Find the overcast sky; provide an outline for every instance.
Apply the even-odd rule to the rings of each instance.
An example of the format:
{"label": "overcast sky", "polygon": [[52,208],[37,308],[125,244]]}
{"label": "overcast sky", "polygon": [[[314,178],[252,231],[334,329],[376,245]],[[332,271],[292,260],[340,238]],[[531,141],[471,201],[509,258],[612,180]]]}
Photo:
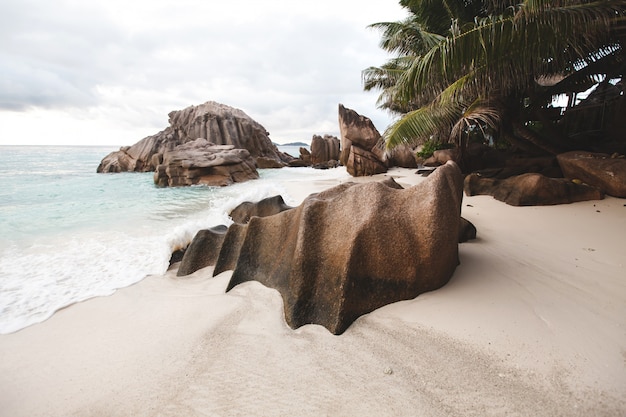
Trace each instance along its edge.
{"label": "overcast sky", "polygon": [[392,120],[386,112],[376,109],[377,94],[362,91],[361,71],[369,66],[382,64],[389,56],[378,47],[380,33],[366,27],[373,22],[401,20],[405,14],[397,0],[320,0],[314,1],[276,0],[0,0],[0,144],[44,144],[129,145],[168,126],[168,112],[208,101],[215,101],[241,109],[267,129],[275,142],[310,141],[313,134],[338,134],[337,105],[341,103],[371,118],[381,133]]}

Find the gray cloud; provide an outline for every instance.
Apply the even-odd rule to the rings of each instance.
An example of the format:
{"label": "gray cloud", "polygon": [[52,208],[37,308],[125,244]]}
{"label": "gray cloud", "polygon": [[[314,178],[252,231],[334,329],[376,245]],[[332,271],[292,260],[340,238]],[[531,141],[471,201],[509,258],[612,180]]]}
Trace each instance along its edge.
{"label": "gray cloud", "polygon": [[157,124],[169,111],[209,100],[213,100],[241,108],[264,125],[272,134],[302,136],[308,131],[307,138],[323,129],[335,129],[337,104],[341,102],[371,117],[380,129],[386,126],[387,116],[374,110],[376,95],[362,93],[360,71],[365,67],[382,63],[386,56],[376,47],[378,36],[364,28],[367,24],[400,16],[400,8],[394,0],[379,8],[380,13],[389,10],[385,16],[366,10],[360,1],[334,2],[323,0],[307,9],[295,2],[284,0],[252,1],[208,2],[153,0],[148,2],[112,0],[79,3],[65,0],[4,0],[0,6],[0,110],[27,111],[32,107],[55,109],[118,107],[138,116],[137,123]]}

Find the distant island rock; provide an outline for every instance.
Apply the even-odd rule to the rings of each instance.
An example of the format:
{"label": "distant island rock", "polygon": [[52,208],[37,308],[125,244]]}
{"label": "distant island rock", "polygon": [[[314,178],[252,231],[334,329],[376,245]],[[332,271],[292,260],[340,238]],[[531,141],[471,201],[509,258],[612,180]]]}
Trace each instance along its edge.
{"label": "distant island rock", "polygon": [[307,143],[301,142],[291,142],[289,143],[281,144],[277,144],[277,146],[297,146],[306,147],[311,146]]}
{"label": "distant island rock", "polygon": [[[154,135],[144,138],[132,146],[127,146],[104,157],[97,169],[98,173],[133,172],[148,172],[160,170],[160,186],[170,182],[164,179],[168,176],[166,170],[175,170],[171,164],[180,158],[169,158],[165,156],[181,146],[199,139],[204,139],[212,145],[226,145],[230,148],[212,148],[213,161],[224,161],[233,162],[232,149],[245,149],[257,168],[275,168],[285,166],[294,158],[279,151],[269,138],[269,134],[263,126],[251,118],[244,111],[219,103],[210,101],[205,103],[169,113],[169,126],[164,130]],[[230,156],[220,157],[218,152],[227,152]],[[193,147],[185,149],[185,154],[188,156]],[[169,165],[160,168],[166,159]],[[183,183],[190,182],[183,179]]]}

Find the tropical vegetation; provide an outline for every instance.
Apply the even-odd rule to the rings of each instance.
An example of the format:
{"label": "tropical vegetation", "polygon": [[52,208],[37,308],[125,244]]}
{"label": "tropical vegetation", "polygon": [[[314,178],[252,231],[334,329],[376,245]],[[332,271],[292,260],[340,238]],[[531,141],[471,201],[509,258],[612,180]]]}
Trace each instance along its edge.
{"label": "tropical vegetation", "polygon": [[[418,145],[427,142],[453,142],[462,149],[472,140],[517,147],[532,152],[554,153],[605,140],[608,122],[625,119],[615,112],[626,112],[621,82],[626,66],[626,0],[502,0],[401,0],[400,4],[409,14],[403,21],[375,23],[370,26],[382,32],[380,46],[393,57],[381,66],[368,68],[362,73],[365,90],[380,90],[378,105],[399,117],[382,135],[388,150],[400,144]],[[586,100],[581,101],[579,95],[597,86]]]}

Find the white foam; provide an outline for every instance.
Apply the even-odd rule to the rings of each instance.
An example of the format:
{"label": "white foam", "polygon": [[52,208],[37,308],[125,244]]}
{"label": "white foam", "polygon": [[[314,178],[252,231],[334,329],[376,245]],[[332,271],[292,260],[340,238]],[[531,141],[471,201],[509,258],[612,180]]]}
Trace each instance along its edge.
{"label": "white foam", "polygon": [[197,202],[191,201],[187,192],[174,190],[164,197],[166,201],[154,208],[147,203],[145,221],[121,219],[119,224],[111,225],[104,224],[88,228],[64,231],[43,237],[39,236],[34,243],[10,243],[0,248],[0,333],[9,333],[46,319],[59,309],[92,297],[110,295],[117,289],[131,285],[151,274],[162,274],[168,269],[171,252],[186,246],[198,231],[221,224],[229,225],[233,222],[226,214],[243,201],[256,201],[278,194],[284,194],[284,190],[270,179],[262,179],[217,189],[198,189]]}

